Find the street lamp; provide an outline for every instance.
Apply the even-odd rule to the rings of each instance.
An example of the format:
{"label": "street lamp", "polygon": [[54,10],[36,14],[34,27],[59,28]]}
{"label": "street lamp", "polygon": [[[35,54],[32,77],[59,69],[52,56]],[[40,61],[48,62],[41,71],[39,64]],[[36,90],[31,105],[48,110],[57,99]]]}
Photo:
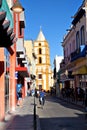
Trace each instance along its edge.
{"label": "street lamp", "polygon": [[24,9],[19,1],[20,0],[16,0],[11,8],[12,11],[16,13],[22,13],[20,12],[24,11]]}

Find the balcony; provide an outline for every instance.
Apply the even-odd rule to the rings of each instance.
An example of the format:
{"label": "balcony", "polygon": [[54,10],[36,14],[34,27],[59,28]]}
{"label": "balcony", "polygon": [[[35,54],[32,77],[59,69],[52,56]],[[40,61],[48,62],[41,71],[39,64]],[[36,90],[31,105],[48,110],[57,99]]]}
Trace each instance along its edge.
{"label": "balcony", "polygon": [[81,45],[79,49],[77,49],[72,53],[71,54],[71,62],[76,60],[82,57],[85,57],[86,56],[87,46],[87,45]]}

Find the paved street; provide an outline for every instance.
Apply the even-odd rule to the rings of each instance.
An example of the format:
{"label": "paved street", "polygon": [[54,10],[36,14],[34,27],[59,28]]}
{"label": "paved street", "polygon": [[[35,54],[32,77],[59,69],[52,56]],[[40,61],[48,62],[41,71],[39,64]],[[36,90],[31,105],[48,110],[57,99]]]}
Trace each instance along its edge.
{"label": "paved street", "polygon": [[40,120],[40,124],[41,130],[87,130],[87,123],[84,117],[84,109],[79,107],[78,105],[78,107],[74,105],[63,101],[64,100],[59,100],[58,98],[54,97],[46,96],[46,100],[45,105],[43,109],[41,108],[40,107],[38,101],[37,102],[37,113],[39,116]]}
{"label": "paved street", "polygon": [[[8,115],[5,120],[5,122],[1,122],[0,125],[0,130],[34,130],[34,97],[26,97],[23,102],[23,106],[21,107],[19,106],[15,108],[17,109],[13,112],[8,114]],[[9,119],[8,117],[9,115]]]}

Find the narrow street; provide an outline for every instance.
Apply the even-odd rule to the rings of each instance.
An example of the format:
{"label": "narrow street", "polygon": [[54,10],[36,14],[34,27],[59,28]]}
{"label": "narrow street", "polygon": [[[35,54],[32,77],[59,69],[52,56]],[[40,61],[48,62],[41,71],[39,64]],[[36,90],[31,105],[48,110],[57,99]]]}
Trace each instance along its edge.
{"label": "narrow street", "polygon": [[36,99],[37,105],[37,115],[39,115],[40,120],[40,124],[41,130],[87,130],[87,121],[85,119],[84,112],[83,108],[81,108],[71,104],[58,99],[59,98],[48,96],[46,96],[46,99],[45,104],[43,109],[41,108],[39,104],[38,99]]}

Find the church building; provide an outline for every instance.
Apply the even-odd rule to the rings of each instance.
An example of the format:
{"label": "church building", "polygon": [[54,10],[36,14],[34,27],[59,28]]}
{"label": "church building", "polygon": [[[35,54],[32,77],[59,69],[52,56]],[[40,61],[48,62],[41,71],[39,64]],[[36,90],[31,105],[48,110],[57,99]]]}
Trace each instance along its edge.
{"label": "church building", "polygon": [[46,91],[50,90],[50,88],[52,85],[52,72],[50,62],[50,50],[49,45],[41,29],[40,30],[40,31],[37,38],[34,42],[34,51],[37,57],[36,62],[36,87],[37,89],[41,89],[41,88],[45,90]]}

